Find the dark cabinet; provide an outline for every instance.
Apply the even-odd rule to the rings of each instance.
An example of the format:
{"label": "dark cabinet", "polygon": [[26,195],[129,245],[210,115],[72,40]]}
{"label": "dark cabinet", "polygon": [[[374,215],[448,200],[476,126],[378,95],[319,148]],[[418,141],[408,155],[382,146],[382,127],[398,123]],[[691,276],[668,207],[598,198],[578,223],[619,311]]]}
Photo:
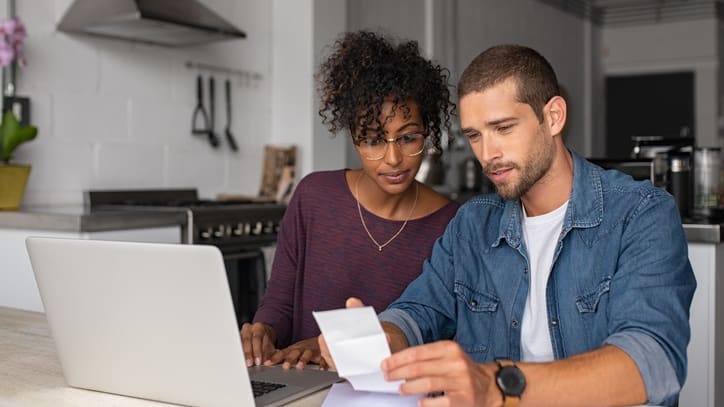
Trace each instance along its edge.
{"label": "dark cabinet", "polygon": [[616,159],[629,158],[634,145],[632,136],[647,137],[680,138],[695,137],[694,72],[675,72],[673,73],[664,73],[620,76],[607,76],[605,81],[606,91],[606,157]]}

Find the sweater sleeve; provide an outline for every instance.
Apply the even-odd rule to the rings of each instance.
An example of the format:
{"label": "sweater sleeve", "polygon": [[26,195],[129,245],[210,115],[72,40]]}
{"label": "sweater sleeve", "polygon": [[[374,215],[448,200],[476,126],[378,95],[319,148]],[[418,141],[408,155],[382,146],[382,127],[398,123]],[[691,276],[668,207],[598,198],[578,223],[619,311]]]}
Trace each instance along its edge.
{"label": "sweater sleeve", "polygon": [[300,183],[291,199],[280,224],[278,235],[278,241],[267,288],[261,303],[254,316],[254,322],[260,322],[271,326],[276,332],[276,347],[281,348],[288,346],[291,339],[293,311],[298,272],[298,264],[300,245],[304,235],[304,229],[301,215],[302,211],[301,197],[305,188],[304,183]]}

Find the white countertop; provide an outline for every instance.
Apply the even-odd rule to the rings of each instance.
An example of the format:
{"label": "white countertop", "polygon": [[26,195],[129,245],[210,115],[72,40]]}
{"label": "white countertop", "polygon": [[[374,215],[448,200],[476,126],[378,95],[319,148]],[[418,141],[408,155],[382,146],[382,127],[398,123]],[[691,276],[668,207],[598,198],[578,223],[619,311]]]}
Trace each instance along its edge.
{"label": "white countertop", "polygon": [[11,229],[37,230],[71,232],[90,232],[158,227],[173,226],[185,226],[187,222],[187,215],[183,209],[173,208],[167,208],[167,210],[153,210],[141,208],[136,210],[108,210],[92,211],[80,205],[69,205],[67,206],[48,206],[24,207],[17,211],[0,211],[0,228]]}
{"label": "white countertop", "polygon": [[[92,212],[80,205],[74,206],[47,206],[25,207],[17,211],[0,211],[0,228],[14,229],[74,232],[89,232],[157,227],[177,225],[181,227],[186,226],[187,220],[185,211],[178,208],[168,208],[164,210],[140,208],[136,210],[105,210]],[[703,221],[697,222],[686,219],[683,225],[687,240],[691,243],[719,243],[724,241],[724,229],[720,223]]]}
{"label": "white countertop", "polygon": [[[81,407],[113,406],[118,407],[132,407],[173,406],[169,404],[105,393],[74,388],[66,386],[44,314],[35,312],[0,307],[0,407],[62,407],[66,406]],[[316,407],[321,405],[328,390],[323,390],[288,404],[291,407]]]}

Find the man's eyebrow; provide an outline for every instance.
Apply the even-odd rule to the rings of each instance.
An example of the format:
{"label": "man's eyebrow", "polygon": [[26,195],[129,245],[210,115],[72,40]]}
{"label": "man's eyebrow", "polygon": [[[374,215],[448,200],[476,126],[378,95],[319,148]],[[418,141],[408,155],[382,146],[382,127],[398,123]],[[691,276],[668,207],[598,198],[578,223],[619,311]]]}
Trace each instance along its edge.
{"label": "man's eyebrow", "polygon": [[485,123],[488,127],[492,126],[496,126],[507,122],[516,120],[516,117],[510,116],[512,117],[506,117],[489,121]]}
{"label": "man's eyebrow", "polygon": [[[484,123],[485,127],[494,127],[508,122],[517,121],[517,118],[513,116],[509,117],[506,117],[498,119],[491,120]],[[474,128],[470,127],[460,129],[463,134],[478,133],[481,132]]]}

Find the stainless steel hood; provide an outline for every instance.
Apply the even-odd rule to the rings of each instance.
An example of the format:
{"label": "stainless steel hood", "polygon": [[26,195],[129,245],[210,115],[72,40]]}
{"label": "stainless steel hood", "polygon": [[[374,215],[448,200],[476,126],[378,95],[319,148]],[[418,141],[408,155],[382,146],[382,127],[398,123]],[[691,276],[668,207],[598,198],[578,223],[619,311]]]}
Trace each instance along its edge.
{"label": "stainless steel hood", "polygon": [[75,0],[65,13],[58,26],[59,31],[87,34],[174,47],[195,45],[229,39],[245,38],[246,34],[203,5],[197,0]]}

